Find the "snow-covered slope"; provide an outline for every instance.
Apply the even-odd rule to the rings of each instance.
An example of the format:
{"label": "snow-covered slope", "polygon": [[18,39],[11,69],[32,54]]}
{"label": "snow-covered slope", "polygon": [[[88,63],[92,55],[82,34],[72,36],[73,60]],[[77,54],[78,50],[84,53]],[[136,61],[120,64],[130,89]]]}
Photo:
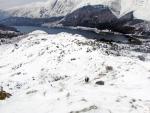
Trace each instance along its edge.
{"label": "snow-covered slope", "polygon": [[[132,45],[112,43],[104,43],[90,39],[86,39],[85,37],[78,35],[74,35],[66,33],[63,33],[51,35],[41,31],[35,31],[31,33],[17,38],[14,38],[7,44],[0,45],[0,86],[2,86],[4,90],[12,94],[11,98],[5,100],[0,102],[0,113],[150,113],[150,92],[149,88],[150,84],[150,64],[149,41],[148,39],[145,45]],[[100,85],[94,84],[99,81],[105,81],[104,85]],[[85,78],[89,76],[89,82],[85,84]]]}

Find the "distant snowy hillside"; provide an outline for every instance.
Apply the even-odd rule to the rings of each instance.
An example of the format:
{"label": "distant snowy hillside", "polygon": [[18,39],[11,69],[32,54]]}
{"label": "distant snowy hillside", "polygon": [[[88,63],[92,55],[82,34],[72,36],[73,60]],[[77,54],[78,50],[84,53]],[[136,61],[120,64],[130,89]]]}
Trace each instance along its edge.
{"label": "distant snowy hillside", "polygon": [[124,15],[131,11],[134,11],[134,16],[137,18],[146,20],[150,20],[150,14],[148,10],[149,10],[150,5],[150,1],[148,0],[49,0],[46,2],[36,2],[31,4],[20,6],[15,7],[13,8],[7,9],[7,12],[12,16],[22,17],[39,18],[56,17],[60,16],[64,16],[68,14],[77,9],[87,5],[97,5],[101,4],[109,6],[112,11],[115,15],[119,17]]}
{"label": "distant snowy hillside", "polygon": [[150,40],[143,41],[143,45],[122,44],[107,42],[102,42],[91,39],[86,39],[85,37],[78,35],[74,35],[66,33],[62,33],[51,35],[41,31],[35,31],[31,33],[20,37],[14,38],[7,43],[0,45],[0,86],[2,86],[4,91],[9,92],[12,96],[8,99],[4,100],[0,100],[0,113],[150,113],[150,92],[149,88],[150,84],[150,52],[150,48],[148,48],[150,44]]}
{"label": "distant snowy hillside", "polygon": [[69,13],[73,11],[73,10],[78,8],[79,7],[89,4],[98,4],[103,2],[100,0],[93,0],[95,1],[87,0],[49,0],[46,2],[40,2],[29,4],[30,5],[21,6],[7,10],[10,14],[10,15],[20,17],[27,17],[38,18],[53,17],[64,16]]}
{"label": "distant snowy hillside", "polygon": [[8,13],[5,11],[0,10],[0,20],[2,20],[8,17]]}

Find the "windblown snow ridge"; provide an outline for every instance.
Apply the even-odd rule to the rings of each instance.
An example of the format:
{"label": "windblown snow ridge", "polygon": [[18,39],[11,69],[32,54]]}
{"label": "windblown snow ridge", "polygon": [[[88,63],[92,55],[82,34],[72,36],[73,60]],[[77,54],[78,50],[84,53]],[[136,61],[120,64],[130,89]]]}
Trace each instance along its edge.
{"label": "windblown snow ridge", "polygon": [[[139,49],[149,49],[144,45],[120,44],[113,42],[109,42],[97,41],[92,39],[88,39],[78,34],[74,35],[66,33],[61,33],[52,35],[48,34],[43,31],[35,31],[31,33],[20,37],[13,38],[8,44],[0,45],[0,84],[6,92],[8,92],[12,95],[10,98],[0,102],[0,112],[3,113],[41,113],[90,113],[96,112],[109,113],[132,113],[149,113],[150,97],[149,93],[150,79],[150,52],[139,51]],[[146,44],[150,44],[149,40],[147,40]],[[104,84],[99,85],[104,81]],[[86,80],[88,76],[89,81]]]}

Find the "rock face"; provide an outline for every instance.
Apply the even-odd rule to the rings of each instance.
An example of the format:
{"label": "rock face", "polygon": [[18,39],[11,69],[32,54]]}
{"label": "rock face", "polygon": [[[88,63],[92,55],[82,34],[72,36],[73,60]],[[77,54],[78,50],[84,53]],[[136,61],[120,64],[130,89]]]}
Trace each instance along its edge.
{"label": "rock face", "polygon": [[5,100],[6,98],[10,98],[11,94],[4,91],[0,91],[0,100]]}
{"label": "rock face", "polygon": [[106,83],[103,81],[97,81],[96,84],[99,85],[104,85]]}

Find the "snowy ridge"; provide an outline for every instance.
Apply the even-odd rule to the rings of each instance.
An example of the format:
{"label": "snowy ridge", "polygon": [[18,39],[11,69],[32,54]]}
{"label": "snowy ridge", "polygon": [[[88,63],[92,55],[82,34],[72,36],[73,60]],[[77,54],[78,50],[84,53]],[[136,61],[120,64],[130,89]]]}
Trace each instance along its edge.
{"label": "snowy ridge", "polygon": [[[134,45],[130,47],[124,44],[118,45],[114,43],[114,45],[104,43],[89,39],[79,35],[74,35],[66,33],[62,33],[51,35],[43,31],[34,31],[34,32],[20,37],[14,38],[7,44],[0,45],[0,85],[3,86],[4,90],[12,94],[12,97],[4,101],[0,101],[0,113],[71,113],[150,113],[150,94],[149,90],[150,82],[150,53],[132,51],[137,48],[135,47],[144,49],[143,47]],[[105,86],[96,85],[96,81],[105,81]],[[89,76],[89,83],[85,83],[85,78]],[[139,60],[139,55],[144,57],[143,61]],[[121,55],[116,56],[116,52]],[[115,50],[112,48],[117,47]]]}

